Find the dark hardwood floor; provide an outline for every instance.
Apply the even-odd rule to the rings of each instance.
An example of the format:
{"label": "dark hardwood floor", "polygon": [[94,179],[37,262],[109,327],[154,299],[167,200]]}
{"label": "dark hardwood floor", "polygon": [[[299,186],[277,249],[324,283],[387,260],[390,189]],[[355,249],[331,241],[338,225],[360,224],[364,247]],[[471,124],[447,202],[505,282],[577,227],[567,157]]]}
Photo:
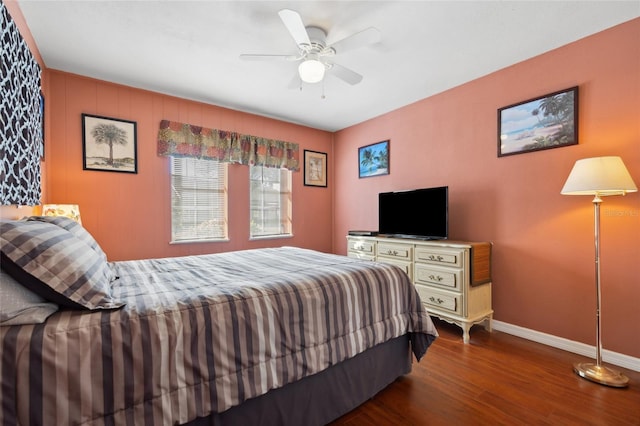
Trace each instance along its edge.
{"label": "dark hardwood floor", "polygon": [[400,378],[362,406],[333,422],[332,426],[391,425],[640,425],[640,373],[612,366],[630,378],[629,388],[613,388],[593,383],[579,377],[572,370],[573,362],[590,360],[581,356],[496,331],[490,333],[477,326],[472,329],[470,344],[463,345],[460,329],[444,322],[436,321],[440,335],[421,362],[413,364],[413,372]]}

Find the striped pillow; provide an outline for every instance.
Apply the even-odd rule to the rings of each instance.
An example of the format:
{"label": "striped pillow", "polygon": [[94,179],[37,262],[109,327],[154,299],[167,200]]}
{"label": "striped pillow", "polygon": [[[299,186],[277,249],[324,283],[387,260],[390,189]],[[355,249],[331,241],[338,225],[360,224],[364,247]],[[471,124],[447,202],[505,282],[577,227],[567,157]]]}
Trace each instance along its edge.
{"label": "striped pillow", "polygon": [[107,262],[84,242],[68,231],[54,224],[37,221],[2,221],[0,225],[0,250],[3,269],[23,285],[32,291],[50,301],[65,307],[75,309],[112,309],[125,305],[112,299],[110,284],[112,273]]}
{"label": "striped pillow", "polygon": [[29,221],[36,221],[52,223],[68,231],[91,247],[99,255],[107,262],[107,256],[98,243],[90,233],[79,223],[69,218],[61,216],[33,216],[26,219]]}

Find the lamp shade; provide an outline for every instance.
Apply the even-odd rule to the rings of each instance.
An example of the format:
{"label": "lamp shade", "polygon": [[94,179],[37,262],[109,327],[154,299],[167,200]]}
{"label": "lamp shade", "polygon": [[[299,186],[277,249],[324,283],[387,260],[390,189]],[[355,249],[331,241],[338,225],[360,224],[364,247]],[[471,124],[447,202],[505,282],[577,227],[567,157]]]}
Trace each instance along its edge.
{"label": "lamp shade", "polygon": [[63,216],[72,219],[81,224],[81,219],[79,210],[79,206],[76,204],[46,204],[42,206],[42,216]]}
{"label": "lamp shade", "polygon": [[307,83],[316,83],[320,81],[324,78],[325,70],[325,65],[316,59],[311,58],[304,61],[300,64],[298,69],[301,80]]}
{"label": "lamp shade", "polygon": [[614,156],[609,156],[605,157],[597,157],[578,160],[571,171],[561,191],[562,195],[595,195],[600,196],[619,195],[623,195],[629,192],[637,192],[638,190],[632,178],[620,157]]}

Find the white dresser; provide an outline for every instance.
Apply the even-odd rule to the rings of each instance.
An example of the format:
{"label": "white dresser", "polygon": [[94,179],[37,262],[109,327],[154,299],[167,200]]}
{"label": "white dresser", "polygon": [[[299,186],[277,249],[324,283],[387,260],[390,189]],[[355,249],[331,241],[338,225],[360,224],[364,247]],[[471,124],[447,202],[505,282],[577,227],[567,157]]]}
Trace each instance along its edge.
{"label": "white dresser", "polygon": [[422,301],[430,315],[460,326],[463,331],[463,343],[469,343],[469,331],[472,325],[483,323],[485,328],[490,331],[493,314],[491,299],[491,242],[469,242],[444,240],[436,241],[425,241],[382,237],[348,236],[348,256],[363,259],[395,264],[404,270],[415,285]]}

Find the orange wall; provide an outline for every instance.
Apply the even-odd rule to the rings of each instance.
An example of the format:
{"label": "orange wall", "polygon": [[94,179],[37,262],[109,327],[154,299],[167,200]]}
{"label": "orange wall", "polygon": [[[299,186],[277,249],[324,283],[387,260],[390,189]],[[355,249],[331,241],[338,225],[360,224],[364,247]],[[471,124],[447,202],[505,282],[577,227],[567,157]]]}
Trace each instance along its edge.
{"label": "orange wall", "polygon": [[[49,70],[43,74],[47,103],[46,156],[43,188],[46,202],[80,202],[84,225],[95,235],[112,260],[224,251],[268,245],[289,244],[346,254],[345,235],[349,229],[377,229],[377,193],[381,191],[443,185],[450,185],[450,238],[493,241],[494,245],[493,276],[493,306],[498,320],[593,345],[595,308],[593,253],[593,215],[590,197],[561,196],[559,192],[576,159],[604,155],[621,155],[636,182],[640,186],[640,43],[640,18],[340,132],[335,135],[233,111]],[[248,179],[244,166],[230,166],[231,219],[230,243],[169,245],[167,160],[155,155],[155,139],[159,121],[164,118],[298,142],[305,149],[329,152],[329,189],[303,187],[301,172],[294,173],[294,239],[248,242]],[[606,349],[640,358],[640,275],[640,194],[605,199],[602,208],[603,343]],[[579,121],[580,145],[500,158],[496,158],[497,108],[576,85],[580,87]],[[138,122],[139,175],[82,171],[80,113],[85,112],[133,120]],[[357,179],[357,147],[387,139],[391,140],[391,174],[385,177]],[[14,0],[5,3],[24,36],[28,31]],[[14,215],[14,208],[2,206],[0,216]]]}
{"label": "orange wall", "polygon": [[[493,306],[497,320],[581,342],[595,344],[595,295],[593,209],[590,197],[560,195],[560,191],[575,161],[582,158],[607,155],[621,155],[636,183],[640,183],[640,18],[624,24],[337,133],[335,139],[335,201],[334,245],[336,253],[346,253],[345,235],[349,229],[377,229],[377,193],[382,191],[448,185],[450,197],[450,239],[493,241]],[[636,193],[621,197],[606,198],[602,206],[601,242],[603,343],[606,349],[640,358],[640,195]],[[497,158],[497,108],[577,85],[579,89],[579,145]],[[363,179],[357,177],[357,147],[390,138],[390,175]]]}
{"label": "orange wall", "polygon": [[[303,187],[302,170],[293,174],[293,238],[249,241],[249,170],[247,166],[229,165],[229,242],[185,244],[170,244],[170,191],[169,158],[156,155],[156,141],[160,120],[165,119],[299,143],[301,161],[304,148],[328,153],[329,175],[332,168],[331,133],[248,114],[48,69],[49,92],[48,107],[49,138],[44,157],[49,171],[44,180],[48,203],[76,203],[80,205],[83,224],[94,236],[112,261],[117,260],[210,253],[270,246],[295,245],[327,252],[332,250],[332,205],[331,188]],[[138,174],[83,170],[81,113],[137,121]]]}

